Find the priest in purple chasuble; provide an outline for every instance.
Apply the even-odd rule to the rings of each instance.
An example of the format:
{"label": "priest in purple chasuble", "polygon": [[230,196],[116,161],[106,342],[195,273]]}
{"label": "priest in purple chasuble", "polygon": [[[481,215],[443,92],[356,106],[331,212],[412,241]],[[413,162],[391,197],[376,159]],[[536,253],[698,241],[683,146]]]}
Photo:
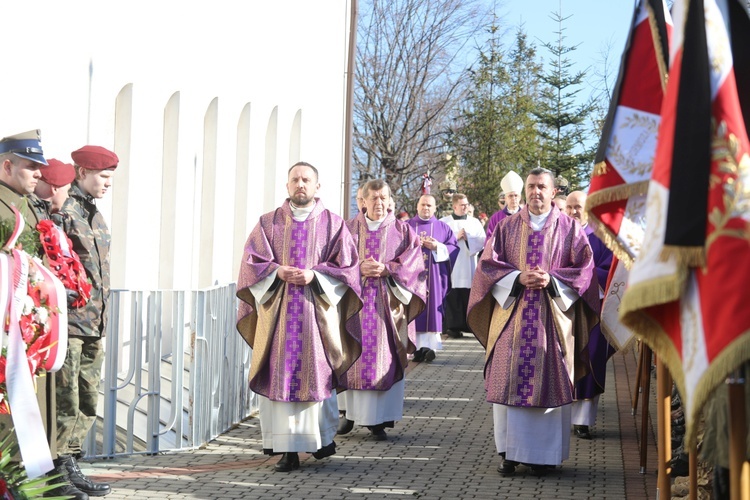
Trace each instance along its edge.
{"label": "priest in purple chasuble", "polygon": [[[589,373],[575,383],[574,396],[575,400],[572,407],[572,422],[576,436],[585,439],[591,439],[590,428],[596,421],[599,397],[604,392],[606,375],[606,365],[615,350],[603,335],[599,324],[591,331],[588,345],[589,365]],[[590,287],[597,290],[600,301],[604,298],[604,292],[613,257],[612,251],[595,235],[593,227],[589,224],[585,207],[587,196],[583,191],[573,191],[566,197],[566,214],[582,223],[593,252],[595,274]]]}
{"label": "priest in purple chasuble", "polygon": [[416,351],[413,358],[415,362],[435,360],[435,351],[442,349],[441,334],[443,330],[443,302],[450,288],[451,271],[459,251],[458,244],[451,228],[445,223],[437,219],[434,215],[437,209],[436,198],[430,194],[423,194],[417,203],[417,215],[407,221],[419,239],[423,259],[427,272],[427,301],[425,309],[416,319],[414,323],[416,332]]}
{"label": "priest in purple chasuble", "polygon": [[318,459],[335,453],[334,438],[338,421],[336,393],[343,375],[361,353],[356,313],[361,309],[359,263],[356,245],[343,220],[326,209],[315,195],[319,187],[317,169],[301,161],[290,168],[287,186],[289,197],[279,208],[262,216],[248,238],[240,271],[237,296],[240,300],[237,329],[253,350],[248,385],[259,397],[260,419],[264,452],[284,455],[274,468],[284,473],[299,467],[298,452],[313,452]]}
{"label": "priest in purple chasuble", "polygon": [[484,374],[487,401],[493,404],[493,411],[496,447],[503,460],[499,472],[511,475],[520,462],[529,465],[535,473],[543,474],[549,466],[556,466],[569,456],[571,409],[574,382],[586,373],[588,334],[598,321],[598,294],[590,287],[593,271],[593,258],[591,248],[580,224],[550,204],[555,192],[553,176],[548,169],[534,168],[527,177],[525,189],[528,206],[501,222],[488,242],[474,277],[470,298],[468,319],[475,335],[486,350]]}
{"label": "priest in purple chasuble", "polygon": [[343,434],[350,432],[354,424],[368,427],[377,441],[387,439],[385,428],[394,426],[394,422],[403,418],[404,378],[408,352],[414,352],[415,346],[409,336],[409,324],[424,310],[426,294],[426,274],[418,239],[408,224],[395,218],[392,211],[387,210],[390,193],[388,185],[383,180],[371,180],[363,188],[366,211],[347,223],[356,242],[360,260],[363,308],[359,313],[362,354],[346,373],[342,381],[345,388],[346,412],[343,423],[348,423],[338,433]]}
{"label": "priest in purple chasuble", "polygon": [[466,321],[470,288],[477,263],[477,254],[482,251],[486,240],[485,231],[479,220],[467,214],[470,204],[466,194],[457,193],[452,196],[453,213],[440,219],[450,227],[457,239],[459,251],[451,273],[451,288],[444,301],[444,330],[447,335],[453,338],[459,338],[463,336],[463,332],[469,332],[470,329]]}
{"label": "priest in purple chasuble", "polygon": [[490,238],[495,228],[500,221],[507,217],[516,213],[520,210],[521,195],[524,188],[523,180],[516,172],[511,170],[505,175],[501,181],[501,186],[502,190],[500,195],[505,201],[506,205],[500,210],[492,215],[489,220],[486,227],[486,238]]}

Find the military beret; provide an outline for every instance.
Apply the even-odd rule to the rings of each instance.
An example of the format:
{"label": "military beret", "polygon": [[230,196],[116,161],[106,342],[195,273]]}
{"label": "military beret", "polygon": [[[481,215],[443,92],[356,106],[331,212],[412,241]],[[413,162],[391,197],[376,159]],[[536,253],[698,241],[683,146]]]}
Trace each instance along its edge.
{"label": "military beret", "polygon": [[40,131],[36,129],[30,131],[5,137],[0,140],[0,154],[7,153],[12,153],[19,157],[47,166],[47,162],[43,155],[41,143]]}
{"label": "military beret", "polygon": [[119,159],[115,153],[100,146],[87,145],[71,153],[71,157],[76,165],[91,170],[100,170],[113,169],[117,167]]}
{"label": "military beret", "polygon": [[59,160],[50,158],[48,161],[48,165],[46,168],[40,169],[41,175],[41,179],[51,186],[57,187],[61,187],[66,185],[72,183],[75,178],[75,170],[72,164],[65,163]]}

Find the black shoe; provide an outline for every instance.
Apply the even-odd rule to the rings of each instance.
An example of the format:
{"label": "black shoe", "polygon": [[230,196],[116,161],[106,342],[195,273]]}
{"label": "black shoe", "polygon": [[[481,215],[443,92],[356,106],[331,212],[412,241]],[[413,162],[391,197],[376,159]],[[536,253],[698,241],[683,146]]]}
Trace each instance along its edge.
{"label": "black shoe", "polygon": [[435,360],[436,356],[436,354],[434,350],[427,348],[426,347],[426,352],[424,356],[424,360],[427,362],[431,362]]}
{"label": "black shoe", "polygon": [[55,468],[46,475],[51,476],[58,476],[53,479],[48,480],[48,486],[57,485],[56,487],[44,493],[44,497],[67,497],[76,500],[88,500],[90,495],[80,490],[71,483],[67,468],[62,464],[57,465],[57,460],[55,460]]}
{"label": "black shoe", "polygon": [[502,463],[497,469],[500,474],[505,475],[511,475],[515,473],[516,466],[520,463],[512,460],[503,459]]}
{"label": "black shoe", "polygon": [[529,466],[532,474],[536,476],[543,476],[547,474],[550,468],[546,465],[538,464],[530,464]]}
{"label": "black shoe", "polygon": [[336,434],[340,435],[344,435],[349,433],[353,430],[354,424],[354,420],[348,420],[345,415],[340,417],[338,426]]}
{"label": "black shoe", "polygon": [[314,458],[319,460],[333,455],[335,454],[335,442],[331,442],[331,443],[321,448],[312,454]]}
{"label": "black shoe", "polygon": [[412,360],[417,363],[421,363],[424,359],[425,357],[425,353],[424,348],[420,348],[414,352]]}
{"label": "black shoe", "polygon": [[385,424],[382,423],[374,426],[368,426],[375,441],[383,441],[387,440],[387,435],[385,431]]}
{"label": "black shoe", "polygon": [[293,470],[298,469],[300,465],[298,453],[296,452],[285,452],[280,460],[276,463],[274,467],[275,471],[280,472],[289,472]]}
{"label": "black shoe", "polygon": [[675,457],[670,460],[670,465],[671,469],[670,476],[674,478],[679,477],[685,477],[689,475],[689,457],[686,453],[682,453]]}
{"label": "black shoe", "polygon": [[589,426],[583,425],[575,425],[574,427],[574,431],[576,436],[581,439],[586,439],[588,440],[592,438],[590,431]]}
{"label": "black shoe", "polygon": [[105,483],[96,483],[90,480],[81,470],[75,458],[70,455],[62,455],[55,460],[55,464],[64,466],[68,472],[71,484],[81,491],[90,496],[105,496],[111,493],[111,488],[109,484]]}
{"label": "black shoe", "polygon": [[448,329],[447,331],[446,329],[446,334],[451,338],[458,339],[456,338],[460,338],[464,337],[462,332],[458,330]]}

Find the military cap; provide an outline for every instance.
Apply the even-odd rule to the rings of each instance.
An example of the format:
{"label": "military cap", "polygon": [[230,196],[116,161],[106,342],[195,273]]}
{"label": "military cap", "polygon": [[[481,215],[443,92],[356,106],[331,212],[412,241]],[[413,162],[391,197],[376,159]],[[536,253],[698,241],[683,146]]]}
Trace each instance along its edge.
{"label": "military cap", "polygon": [[0,139],[0,154],[11,153],[17,156],[47,166],[47,162],[43,155],[41,140],[40,130],[36,129],[30,131],[6,137]]}
{"label": "military cap", "polygon": [[71,157],[76,165],[91,170],[103,170],[116,168],[120,160],[115,153],[101,146],[87,145],[71,153]]}
{"label": "military cap", "polygon": [[41,179],[51,186],[57,187],[61,187],[66,185],[72,183],[75,178],[75,170],[72,164],[65,163],[59,160],[52,158],[48,160],[48,166],[40,170],[41,174]]}

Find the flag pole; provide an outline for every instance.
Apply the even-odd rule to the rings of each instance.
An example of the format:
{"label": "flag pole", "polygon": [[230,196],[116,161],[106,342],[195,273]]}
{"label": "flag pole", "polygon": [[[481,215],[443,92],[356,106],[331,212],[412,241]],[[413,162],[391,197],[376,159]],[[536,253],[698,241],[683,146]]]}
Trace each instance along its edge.
{"label": "flag pole", "polygon": [[[658,460],[657,499],[671,497],[671,487],[669,473],[669,457],[671,457],[671,422],[670,418],[671,386],[672,382],[670,374],[660,357],[657,356],[657,375],[656,379],[657,387],[657,429],[658,443],[657,447],[658,455]],[[660,496],[663,492],[664,496]]]}
{"label": "flag pole", "polygon": [[634,388],[634,392],[632,397],[631,410],[631,415],[635,416],[637,410],[639,397],[641,390],[642,385],[643,365],[645,353],[646,344],[639,340],[639,350],[638,348],[639,353],[637,366],[636,371],[636,379]]}
{"label": "flag pole", "polygon": [[698,498],[697,466],[697,446],[695,442],[689,447],[689,500],[697,500]]}
{"label": "flag pole", "polygon": [[642,359],[641,376],[642,407],[640,452],[640,474],[646,474],[647,460],[648,450],[647,446],[648,440],[648,424],[651,375],[652,350],[643,342],[641,342],[643,355]]}
{"label": "flag pole", "polygon": [[746,460],[746,440],[747,430],[745,408],[745,378],[744,367],[741,367],[727,379],[729,394],[729,458],[730,480],[730,499],[735,500],[746,499],[750,498],[747,479],[742,485],[742,475],[747,476],[747,469],[744,465]]}

